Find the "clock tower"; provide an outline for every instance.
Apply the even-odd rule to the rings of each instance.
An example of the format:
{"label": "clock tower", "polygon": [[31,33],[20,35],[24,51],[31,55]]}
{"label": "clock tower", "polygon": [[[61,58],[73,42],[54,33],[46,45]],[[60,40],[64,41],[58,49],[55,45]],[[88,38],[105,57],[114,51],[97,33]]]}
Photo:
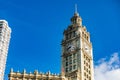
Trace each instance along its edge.
{"label": "clock tower", "polygon": [[93,60],[92,45],[90,41],[90,35],[85,26],[82,25],[82,18],[80,17],[78,12],[76,11],[71,19],[71,23],[63,33],[64,37],[61,43],[62,47],[62,59],[61,74],[66,77],[67,80],[94,80],[94,75],[93,71],[94,73],[93,66]]}

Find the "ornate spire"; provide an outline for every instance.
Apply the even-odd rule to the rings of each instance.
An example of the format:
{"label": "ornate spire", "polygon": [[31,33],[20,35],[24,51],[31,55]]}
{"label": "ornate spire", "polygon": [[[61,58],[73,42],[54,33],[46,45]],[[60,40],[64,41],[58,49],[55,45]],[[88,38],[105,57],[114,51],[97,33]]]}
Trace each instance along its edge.
{"label": "ornate spire", "polygon": [[11,68],[10,71],[11,74],[13,72],[13,68]]}
{"label": "ornate spire", "polygon": [[77,4],[75,4],[75,12],[72,18],[71,19],[72,24],[76,24],[80,26],[82,26],[82,20],[80,16],[79,15],[77,8]]}
{"label": "ornate spire", "polygon": [[79,14],[77,10],[77,4],[75,4],[75,11],[74,15],[77,16],[79,16]]}
{"label": "ornate spire", "polygon": [[38,74],[38,70],[36,70],[35,69],[34,74]]}
{"label": "ornate spire", "polygon": [[75,4],[75,13],[77,13],[77,4]]}
{"label": "ornate spire", "polygon": [[26,73],[26,69],[24,69],[23,71],[24,75]]}

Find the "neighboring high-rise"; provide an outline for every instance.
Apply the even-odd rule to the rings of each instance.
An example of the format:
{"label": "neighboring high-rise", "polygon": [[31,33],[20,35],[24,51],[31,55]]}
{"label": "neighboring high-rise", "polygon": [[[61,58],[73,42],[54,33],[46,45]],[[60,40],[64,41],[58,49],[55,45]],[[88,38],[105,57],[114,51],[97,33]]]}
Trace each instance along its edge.
{"label": "neighboring high-rise", "polygon": [[94,76],[93,61],[92,45],[90,39],[90,35],[85,26],[82,25],[82,19],[79,15],[77,11],[76,9],[76,11],[71,19],[71,23],[63,33],[64,36],[62,41],[61,43],[62,47],[61,62],[61,74],[59,75],[52,74],[49,72],[45,74],[41,73],[40,73],[37,71],[36,71],[33,73],[26,73],[26,71],[25,71],[22,73],[18,72],[14,72],[12,68],[11,71],[9,75],[9,80],[94,80]]}
{"label": "neighboring high-rise", "polygon": [[7,57],[9,44],[11,31],[10,27],[8,25],[7,21],[3,20],[0,20],[0,80],[3,80],[4,76],[5,69],[6,65],[6,61]]}

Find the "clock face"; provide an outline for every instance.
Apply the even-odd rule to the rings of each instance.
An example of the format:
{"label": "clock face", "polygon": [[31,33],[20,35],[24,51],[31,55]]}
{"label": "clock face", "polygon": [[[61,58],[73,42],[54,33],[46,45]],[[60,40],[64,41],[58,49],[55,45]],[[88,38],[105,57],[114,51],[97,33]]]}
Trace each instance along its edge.
{"label": "clock face", "polygon": [[70,44],[70,45],[67,46],[67,51],[70,52],[74,51],[75,50],[75,46],[74,46]]}
{"label": "clock face", "polygon": [[89,49],[86,45],[85,50],[88,54],[89,53]]}
{"label": "clock face", "polygon": [[89,46],[85,43],[84,44],[84,49],[88,54],[90,51],[90,50]]}

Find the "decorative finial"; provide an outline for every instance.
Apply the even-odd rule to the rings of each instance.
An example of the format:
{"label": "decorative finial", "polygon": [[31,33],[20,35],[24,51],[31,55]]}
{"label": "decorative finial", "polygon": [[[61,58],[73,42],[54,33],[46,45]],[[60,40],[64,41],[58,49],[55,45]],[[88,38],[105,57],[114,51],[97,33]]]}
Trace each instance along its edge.
{"label": "decorative finial", "polygon": [[48,74],[51,74],[49,69]]}
{"label": "decorative finial", "polygon": [[32,74],[31,70],[30,73],[31,74]]}
{"label": "decorative finial", "polygon": [[13,68],[11,68],[10,72],[12,73],[13,72]]}
{"label": "decorative finial", "polygon": [[75,13],[77,13],[77,4],[75,4]]}
{"label": "decorative finial", "polygon": [[25,70],[24,68],[23,73],[26,73],[26,69]]}
{"label": "decorative finial", "polygon": [[19,70],[16,72],[19,73]]}
{"label": "decorative finial", "polygon": [[38,70],[35,70],[34,73],[37,74],[38,74]]}

